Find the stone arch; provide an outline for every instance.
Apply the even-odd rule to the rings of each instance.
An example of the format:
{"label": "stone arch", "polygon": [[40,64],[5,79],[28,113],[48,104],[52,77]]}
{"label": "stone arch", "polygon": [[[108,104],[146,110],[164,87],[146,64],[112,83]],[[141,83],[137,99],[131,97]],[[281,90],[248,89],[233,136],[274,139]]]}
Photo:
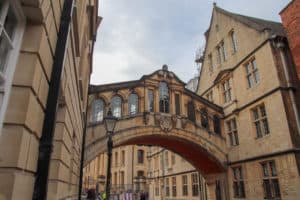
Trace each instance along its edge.
{"label": "stone arch", "polygon": [[[227,146],[225,140],[217,135],[209,133],[206,129],[198,126],[194,123],[180,119],[170,119],[169,122],[173,124],[171,128],[167,129],[163,126],[166,124],[160,122],[156,123],[155,114],[153,115],[149,114],[148,124],[146,126],[144,120],[145,116],[141,114],[133,118],[129,118],[121,120],[117,123],[115,134],[112,136],[115,147],[119,146],[136,144],[147,145],[157,145],[171,150],[179,154],[185,158],[199,170],[204,174],[222,173],[226,170],[227,154]],[[87,134],[86,151],[86,162],[88,162],[98,155],[98,154],[106,151],[106,146],[107,138],[103,123],[96,126],[90,127]],[[181,124],[185,123],[184,128]],[[159,117],[165,117],[163,115]]]}

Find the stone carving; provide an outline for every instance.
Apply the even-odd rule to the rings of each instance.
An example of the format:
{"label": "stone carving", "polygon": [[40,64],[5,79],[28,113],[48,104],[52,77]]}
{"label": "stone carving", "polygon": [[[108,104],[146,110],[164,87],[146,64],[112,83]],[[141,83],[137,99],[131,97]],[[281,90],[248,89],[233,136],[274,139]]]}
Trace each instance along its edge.
{"label": "stone carving", "polygon": [[163,132],[168,132],[172,130],[173,126],[173,122],[171,116],[165,116],[161,115],[157,114],[159,115],[155,115],[155,124],[158,126],[160,126],[161,130],[165,131]]}
{"label": "stone carving", "polygon": [[188,122],[188,119],[186,118],[182,118],[181,121],[182,128],[185,129]]}
{"label": "stone carving", "polygon": [[151,113],[147,112],[144,112],[143,115],[143,121],[145,125],[148,125],[149,123],[150,118],[149,114]]}

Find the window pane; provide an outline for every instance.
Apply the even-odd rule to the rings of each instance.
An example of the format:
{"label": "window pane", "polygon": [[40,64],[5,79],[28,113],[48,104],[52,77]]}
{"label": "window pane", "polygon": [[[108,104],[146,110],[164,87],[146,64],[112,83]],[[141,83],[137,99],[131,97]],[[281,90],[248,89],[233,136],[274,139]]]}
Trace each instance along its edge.
{"label": "window pane", "polygon": [[261,115],[262,117],[266,116],[265,106],[263,104],[261,107],[260,105],[260,109]]}
{"label": "window pane", "polygon": [[253,109],[253,115],[255,120],[257,120],[259,117],[258,113],[258,109],[256,108],[257,109]]}
{"label": "window pane", "polygon": [[255,122],[256,131],[258,139],[260,137],[262,137],[262,133],[260,123],[258,120],[257,122]]}
{"label": "window pane", "polygon": [[269,134],[269,128],[267,119],[263,119],[262,122],[263,120],[264,132],[265,134]]}
{"label": "window pane", "polygon": [[238,135],[237,131],[234,131],[235,144],[238,145],[239,145],[239,142]]}
{"label": "window pane", "polygon": [[245,195],[244,182],[242,181],[240,181],[240,197],[245,197]]}
{"label": "window pane", "polygon": [[257,69],[257,67],[256,60],[254,60],[250,63],[252,63],[253,69]]}
{"label": "window pane", "polygon": [[148,108],[149,112],[154,112],[154,95],[153,90],[148,90]]}
{"label": "window pane", "polygon": [[136,94],[130,94],[129,97],[129,102],[128,100],[129,108],[129,115],[134,115],[138,113],[138,95]]}
{"label": "window pane", "polygon": [[115,95],[112,99],[111,105],[112,103],[111,107],[113,115],[113,116],[117,117],[121,117],[121,104],[122,102],[120,97],[116,96]]}
{"label": "window pane", "polygon": [[232,128],[231,130],[231,121],[227,121],[226,124],[227,124],[227,128],[228,132],[231,132]]}
{"label": "window pane", "polygon": [[8,54],[11,49],[10,45],[5,35],[2,33],[0,37],[0,72],[4,73],[5,71],[6,62],[8,55]]}
{"label": "window pane", "polygon": [[248,87],[251,88],[253,86],[252,75],[251,74],[247,76]]}
{"label": "window pane", "polygon": [[10,5],[8,12],[8,14],[7,14],[4,26],[6,32],[10,38],[11,39],[13,38],[13,34],[14,34],[15,27],[17,23],[16,17],[13,10],[11,6]]}
{"label": "window pane", "polygon": [[264,177],[268,177],[269,176],[268,173],[268,168],[267,163],[264,163],[262,164],[263,172]]}
{"label": "window pane", "polygon": [[280,189],[278,179],[272,179],[273,188],[274,188],[275,197],[280,197],[281,196],[280,193]]}
{"label": "window pane", "polygon": [[277,176],[277,173],[274,161],[272,161],[268,164],[270,164],[271,172],[272,176]]}
{"label": "window pane", "polygon": [[195,113],[194,104],[191,102],[189,102],[188,105],[188,119],[192,121],[193,122],[195,122]]}
{"label": "window pane", "polygon": [[232,119],[232,121],[233,129],[236,130],[237,128],[236,119]]}
{"label": "window pane", "polygon": [[175,94],[175,105],[176,115],[180,115],[180,98],[179,94]]}
{"label": "window pane", "polygon": [[272,197],[271,188],[269,180],[264,180],[263,184],[264,184],[265,198],[271,198]]}
{"label": "window pane", "polygon": [[160,112],[168,113],[169,111],[169,95],[167,83],[163,82],[160,82],[159,85],[160,101]]}
{"label": "window pane", "polygon": [[231,133],[229,133],[230,145],[233,146],[234,144],[233,138],[233,134]]}
{"label": "window pane", "polygon": [[234,180],[233,185],[234,197],[238,197],[239,195],[239,190],[238,183],[239,182],[235,181]]}
{"label": "window pane", "polygon": [[246,66],[246,71],[248,75],[251,71],[251,66],[249,62]]}
{"label": "window pane", "polygon": [[100,99],[98,99],[94,101],[93,105],[92,118],[92,122],[99,122],[103,120],[104,112],[104,104],[102,100]]}
{"label": "window pane", "polygon": [[254,73],[254,78],[256,83],[260,83],[259,82],[260,79],[259,74],[257,69]]}

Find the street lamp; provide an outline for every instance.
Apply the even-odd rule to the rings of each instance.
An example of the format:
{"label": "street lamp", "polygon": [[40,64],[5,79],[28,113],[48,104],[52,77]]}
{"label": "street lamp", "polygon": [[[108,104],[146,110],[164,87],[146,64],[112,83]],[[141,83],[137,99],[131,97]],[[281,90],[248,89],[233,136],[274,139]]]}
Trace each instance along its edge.
{"label": "street lamp", "polygon": [[108,155],[107,170],[106,189],[106,199],[109,200],[110,198],[110,194],[111,176],[111,159],[113,144],[112,137],[113,133],[117,120],[117,118],[113,116],[110,107],[106,117],[104,117],[104,121],[106,132],[108,136],[107,147]]}

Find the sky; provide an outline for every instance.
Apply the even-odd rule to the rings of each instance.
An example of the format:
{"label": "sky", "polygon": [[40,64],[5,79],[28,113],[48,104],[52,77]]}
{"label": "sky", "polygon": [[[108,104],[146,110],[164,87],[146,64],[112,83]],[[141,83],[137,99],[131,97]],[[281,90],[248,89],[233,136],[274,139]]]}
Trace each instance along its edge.
{"label": "sky", "polygon": [[282,22],[278,13],[291,1],[289,0],[201,0],[99,0],[99,14],[103,19],[98,30],[97,40],[95,45],[93,61],[93,71],[91,79],[91,84],[105,84],[109,83],[136,80],[140,79],[143,75],[152,73],[156,70],[161,69],[164,64],[169,65],[169,70],[174,72],[180,79],[186,82],[197,75],[197,67],[194,61],[196,53],[205,46],[204,32],[208,29],[212,12],[213,2],[217,2],[217,6],[234,13],[280,22]]}

